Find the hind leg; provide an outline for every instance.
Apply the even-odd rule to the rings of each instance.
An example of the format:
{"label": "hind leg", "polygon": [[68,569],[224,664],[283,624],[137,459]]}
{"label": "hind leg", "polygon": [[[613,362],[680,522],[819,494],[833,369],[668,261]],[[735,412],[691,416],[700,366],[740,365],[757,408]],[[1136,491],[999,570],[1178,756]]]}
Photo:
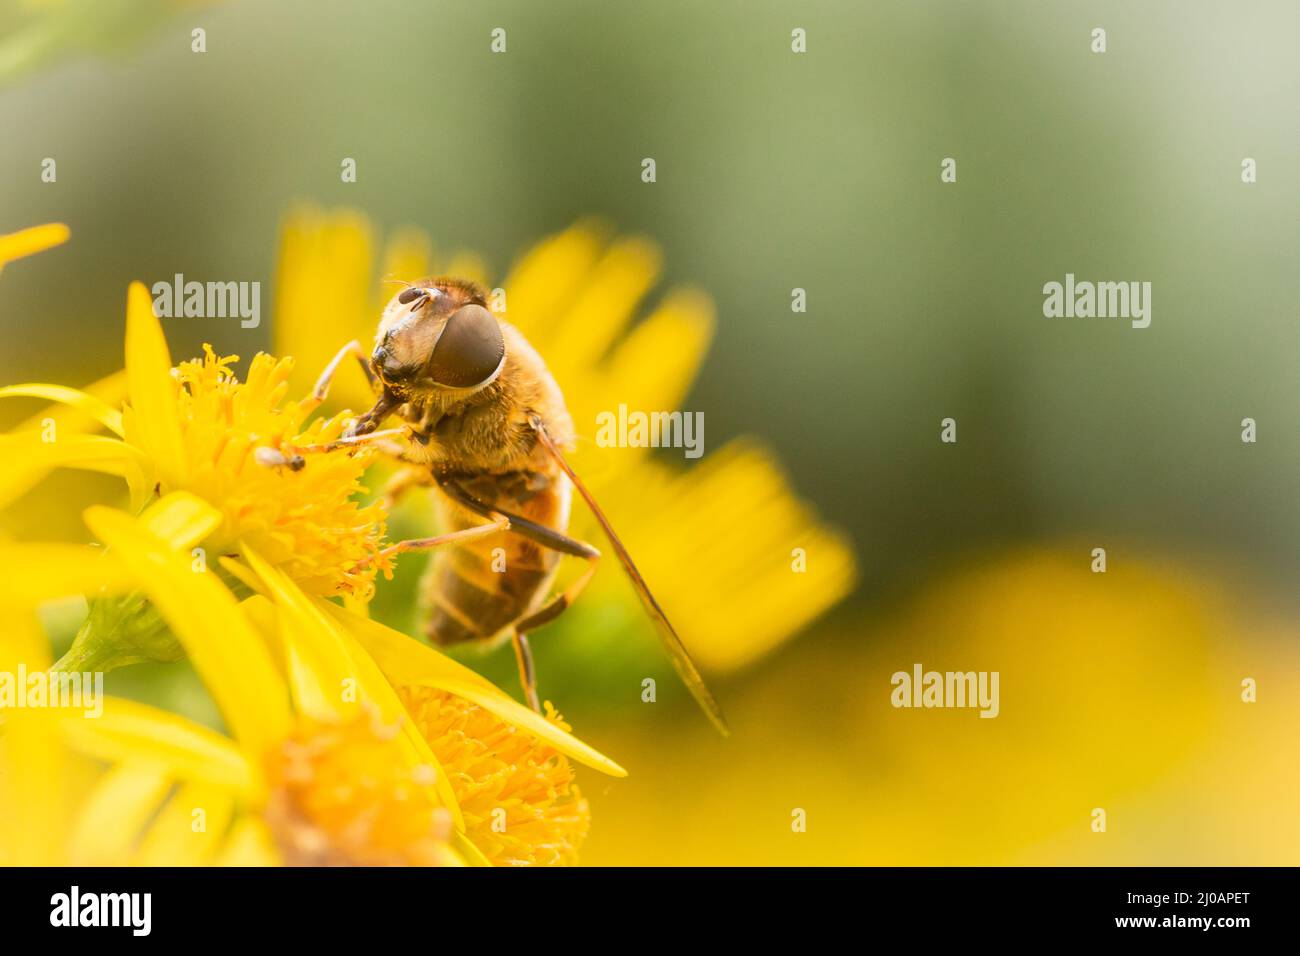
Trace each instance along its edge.
{"label": "hind leg", "polygon": [[534,663],[531,647],[525,634],[515,630],[512,634],[512,640],[519,672],[520,683],[527,702],[531,709],[538,713],[542,713],[542,708],[536,687],[536,679]]}
{"label": "hind leg", "polygon": [[536,685],[536,673],[531,648],[527,639],[527,634],[559,617],[577,598],[593,577],[599,560],[599,555],[589,558],[588,568],[566,589],[551,599],[536,611],[522,619],[514,625],[512,636],[519,672],[521,686],[531,708],[541,714],[542,709]]}
{"label": "hind leg", "polygon": [[449,497],[472,513],[486,518],[503,517],[509,522],[508,531],[523,537],[543,547],[561,554],[580,557],[589,562],[588,568],[567,588],[536,610],[515,623],[512,634],[521,683],[530,705],[540,713],[540,701],[537,693],[535,668],[527,634],[556,618],[573,603],[594,575],[601,553],[594,547],[547,526],[539,524],[507,511],[499,510],[479,500],[467,492],[452,478],[437,478],[439,486]]}

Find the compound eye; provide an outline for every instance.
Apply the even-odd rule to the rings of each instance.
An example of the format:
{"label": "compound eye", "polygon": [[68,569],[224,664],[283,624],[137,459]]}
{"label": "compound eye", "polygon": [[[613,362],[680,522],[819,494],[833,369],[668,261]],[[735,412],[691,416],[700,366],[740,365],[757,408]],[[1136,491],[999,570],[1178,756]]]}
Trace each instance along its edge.
{"label": "compound eye", "polygon": [[402,304],[408,304],[425,294],[425,290],[417,287],[412,287],[406,289],[398,295],[398,302]]}
{"label": "compound eye", "polygon": [[470,304],[461,307],[450,316],[433,350],[428,366],[429,376],[437,384],[453,388],[471,388],[488,384],[496,375],[504,364],[505,348],[500,326],[494,316],[481,305]]}

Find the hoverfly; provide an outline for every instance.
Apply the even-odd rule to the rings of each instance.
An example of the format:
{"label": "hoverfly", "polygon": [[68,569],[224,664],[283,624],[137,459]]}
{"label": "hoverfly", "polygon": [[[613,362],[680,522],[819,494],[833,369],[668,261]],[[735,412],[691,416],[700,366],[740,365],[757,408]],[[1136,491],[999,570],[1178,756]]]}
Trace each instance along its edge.
{"label": "hoverfly", "polygon": [[[338,353],[317,382],[315,398],[323,399],[338,365],[351,354],[357,358],[379,396],[372,408],[357,419],[344,443],[374,440],[404,432],[408,441],[395,451],[408,465],[385,490],[390,505],[411,486],[434,485],[442,492],[436,506],[444,534],[396,542],[385,553],[433,550],[433,558],[421,586],[428,612],[426,635],[438,645],[511,639],[528,705],[541,710],[528,634],[562,614],[593,576],[601,552],[567,534],[573,487],[589,506],[657,629],[674,668],[715,726],[726,735],[727,725],[700,672],[595,499],[565,459],[563,450],[572,446],[575,431],[561,392],[540,356],[519,331],[488,310],[483,290],[468,280],[444,277],[413,282],[391,299],[383,311],[370,357],[355,340]],[[550,597],[550,587],[565,554],[588,561],[588,567],[566,590]],[[392,414],[404,425],[390,432],[377,429]],[[504,570],[493,566],[504,552]]]}

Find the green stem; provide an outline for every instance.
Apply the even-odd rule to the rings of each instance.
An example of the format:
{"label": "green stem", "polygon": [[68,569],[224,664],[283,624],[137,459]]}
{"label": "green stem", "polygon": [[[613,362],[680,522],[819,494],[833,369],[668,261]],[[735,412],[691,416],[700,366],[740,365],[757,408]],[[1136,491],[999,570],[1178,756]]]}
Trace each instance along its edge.
{"label": "green stem", "polygon": [[106,672],[133,663],[175,661],[183,655],[183,650],[154,606],[139,591],[131,594],[96,598],[91,601],[87,617],[79,629],[71,647],[51,669],[56,672]]}
{"label": "green stem", "polygon": [[111,670],[115,666],[121,666],[113,662],[114,653],[112,647],[104,642],[94,641],[91,637],[92,619],[89,615],[79,629],[72,645],[64,655],[50,667],[51,672],[74,673],[85,673]]}

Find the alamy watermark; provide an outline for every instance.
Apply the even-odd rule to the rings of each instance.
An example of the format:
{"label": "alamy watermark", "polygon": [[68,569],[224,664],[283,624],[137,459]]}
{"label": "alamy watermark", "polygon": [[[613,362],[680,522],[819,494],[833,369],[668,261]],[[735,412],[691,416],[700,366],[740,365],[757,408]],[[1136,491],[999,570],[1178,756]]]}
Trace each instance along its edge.
{"label": "alamy watermark", "polygon": [[616,412],[602,411],[596,415],[597,432],[595,441],[599,447],[627,447],[682,448],[687,459],[699,458],[703,453],[703,412],[629,411],[627,404],[620,404]]}
{"label": "alamy watermark", "polygon": [[202,282],[185,280],[183,274],[177,273],[171,283],[160,281],[151,286],[154,315],[160,318],[190,317],[197,318],[239,318],[242,328],[257,328],[260,323],[260,282],[254,281]]}
{"label": "alamy watermark", "polygon": [[103,712],[103,672],[57,672],[38,670],[29,673],[25,665],[19,664],[16,672],[0,671],[0,710],[44,707],[82,709],[86,718],[99,718]]}
{"label": "alamy watermark", "polygon": [[921,663],[914,663],[912,672],[896,671],[891,678],[891,705],[896,708],[979,708],[981,718],[996,718],[1000,711],[1000,672],[977,671],[955,672],[924,671]]}
{"label": "alamy watermark", "polygon": [[1049,318],[1118,318],[1129,319],[1133,328],[1147,328],[1151,323],[1152,283],[1135,281],[1076,281],[1074,273],[1067,273],[1064,283],[1053,281],[1047,283],[1041,288],[1044,296],[1043,315]]}
{"label": "alamy watermark", "polygon": [[52,927],[130,927],[134,936],[149,936],[151,931],[151,892],[94,893],[81,891],[79,885],[72,885],[68,893],[55,893],[50,900],[51,910],[49,921]]}

